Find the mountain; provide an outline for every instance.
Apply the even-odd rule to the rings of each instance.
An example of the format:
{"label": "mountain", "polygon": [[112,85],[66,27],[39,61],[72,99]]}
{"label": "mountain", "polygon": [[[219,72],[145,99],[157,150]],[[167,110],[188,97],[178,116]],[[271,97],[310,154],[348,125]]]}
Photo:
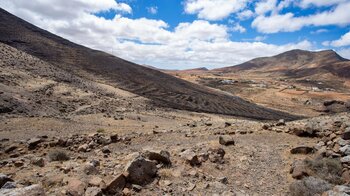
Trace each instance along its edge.
{"label": "mountain", "polygon": [[291,77],[296,78],[308,77],[313,76],[317,76],[325,74],[331,74],[337,77],[350,78],[350,61],[340,56],[332,50],[326,50],[317,52],[313,52],[301,50],[291,50],[272,57],[267,57],[257,58],[241,64],[234,66],[217,69],[213,70],[215,72],[225,72],[223,73],[246,71],[269,73]]}
{"label": "mountain", "polygon": [[[84,46],[78,45],[37,27],[11,14],[4,10],[0,9],[0,42],[10,46],[31,56],[39,59],[58,69],[62,70],[82,80],[86,79],[86,74],[92,76],[88,79],[96,80],[101,77],[110,85],[146,98],[150,99],[154,105],[171,108],[201,112],[224,114],[257,119],[295,119],[295,116],[282,112],[269,109],[246,101],[238,97],[227,94],[182,80],[159,71],[142,66],[136,64],[100,51],[90,49]],[[18,97],[10,97],[23,104],[29,102],[22,102]],[[57,80],[57,76],[53,73],[52,80]],[[5,93],[1,93],[0,96],[5,96]],[[66,81],[60,79],[61,83]]]}

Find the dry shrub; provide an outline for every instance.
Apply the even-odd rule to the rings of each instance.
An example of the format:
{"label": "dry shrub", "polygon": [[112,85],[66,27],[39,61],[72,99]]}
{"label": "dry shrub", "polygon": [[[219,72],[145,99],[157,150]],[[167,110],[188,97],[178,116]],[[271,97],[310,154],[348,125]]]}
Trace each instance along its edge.
{"label": "dry shrub", "polygon": [[163,179],[171,179],[173,177],[173,173],[172,169],[168,168],[163,168],[158,171],[159,176]]}
{"label": "dry shrub", "polygon": [[314,176],[322,179],[332,184],[341,184],[343,183],[342,178],[342,167],[341,163],[338,159],[324,158],[319,158],[314,160],[306,159],[305,162],[306,166],[311,169],[314,174],[311,176]]}
{"label": "dry shrub", "polygon": [[66,152],[61,150],[54,150],[50,152],[49,152],[48,156],[50,161],[66,161],[70,159],[70,158]]}
{"label": "dry shrub", "polygon": [[326,181],[318,178],[317,178],[310,176],[311,177],[306,177],[301,180],[298,180],[292,183],[289,188],[291,196],[313,196],[320,195],[324,192],[330,190],[332,187],[333,186]]}

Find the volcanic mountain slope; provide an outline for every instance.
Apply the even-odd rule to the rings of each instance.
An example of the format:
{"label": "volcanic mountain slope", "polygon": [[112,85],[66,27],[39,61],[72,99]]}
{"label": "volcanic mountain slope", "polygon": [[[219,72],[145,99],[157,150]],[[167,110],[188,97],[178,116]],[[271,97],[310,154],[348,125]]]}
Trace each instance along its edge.
{"label": "volcanic mountain slope", "polygon": [[248,71],[253,72],[268,73],[295,78],[299,78],[306,77],[323,75],[328,74],[338,77],[350,78],[350,61],[341,57],[335,52],[331,50],[327,50],[318,52],[313,52],[301,50],[293,50],[271,57],[257,58],[239,65],[217,69],[212,71],[219,72],[225,72],[223,73],[234,72]]}
{"label": "volcanic mountain slope", "polygon": [[159,71],[147,68],[124,60],[100,51],[93,50],[73,43],[34,26],[27,22],[9,13],[4,10],[0,10],[0,41],[60,68],[68,71],[73,74],[82,75],[81,73],[89,73],[108,80],[109,84],[122,89],[150,99],[156,104],[177,109],[182,109],[194,111],[225,114],[258,119],[278,119],[280,118],[291,119],[296,118],[288,114],[264,108],[248,102],[240,98],[221,93],[177,78],[163,73]]}

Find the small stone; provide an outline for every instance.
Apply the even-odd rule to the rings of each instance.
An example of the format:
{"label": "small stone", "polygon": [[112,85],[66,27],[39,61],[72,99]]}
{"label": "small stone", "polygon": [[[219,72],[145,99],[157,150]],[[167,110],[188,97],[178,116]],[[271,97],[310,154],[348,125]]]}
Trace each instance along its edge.
{"label": "small stone", "polygon": [[235,145],[235,142],[233,138],[229,136],[220,136],[219,139],[219,143],[222,145],[228,146],[231,145]]}
{"label": "small stone", "polygon": [[134,190],[136,192],[140,192],[142,190],[142,186],[134,184],[132,186],[132,190]]}
{"label": "small stone", "polygon": [[119,139],[118,134],[114,134],[110,136],[110,139],[112,143],[115,143],[119,141]]}
{"label": "small stone", "polygon": [[199,160],[197,155],[191,150],[187,150],[181,153],[180,154],[181,157],[185,159],[187,163],[188,163],[192,166],[197,166],[201,165],[201,162]]}
{"label": "small stone", "polygon": [[321,141],[319,142],[315,145],[315,149],[319,150],[320,149],[324,146],[325,146],[325,142]]}
{"label": "small stone", "polygon": [[103,196],[103,193],[101,189],[97,187],[88,187],[85,192],[85,196]]}
{"label": "small stone", "polygon": [[346,145],[344,146],[339,148],[339,150],[342,154],[346,155],[350,155],[350,145]]}
{"label": "small stone", "polygon": [[334,133],[332,133],[329,137],[330,140],[332,140],[336,138],[338,136]]}
{"label": "small stone", "polygon": [[350,155],[348,155],[346,156],[341,158],[340,161],[343,163],[349,164],[350,162]]}
{"label": "small stone", "polygon": [[38,144],[40,144],[42,142],[42,138],[32,138],[27,142],[28,144],[28,149],[32,150],[36,148]]}
{"label": "small stone", "polygon": [[17,187],[17,184],[15,182],[11,182],[9,181],[7,182],[1,187],[0,188],[5,189],[13,189]]}
{"label": "small stone", "polygon": [[89,144],[84,144],[80,146],[79,146],[77,150],[79,151],[77,152],[86,152],[89,146],[87,145]]}
{"label": "small stone", "polygon": [[347,130],[342,134],[341,138],[345,140],[350,140],[350,131],[347,131]]}
{"label": "small stone", "polygon": [[276,124],[276,126],[285,126],[286,124],[284,119],[280,119]]}
{"label": "small stone", "polygon": [[158,163],[162,163],[168,165],[172,164],[171,163],[170,157],[170,153],[167,151],[161,150],[163,151],[158,152],[152,151],[146,151],[145,153],[145,157],[149,159],[150,160],[154,160],[158,162]]}
{"label": "small stone", "polygon": [[159,185],[162,186],[169,186],[173,183],[169,180],[161,180],[160,182],[159,180]]}
{"label": "small stone", "polygon": [[228,184],[228,180],[227,177],[220,177],[222,178],[218,178],[218,181],[224,184]]}
{"label": "small stone", "polygon": [[197,184],[189,183],[188,188],[187,186],[187,191],[191,191],[195,189],[196,185]]}
{"label": "small stone", "polygon": [[348,170],[347,170],[343,172],[342,175],[342,179],[345,184],[349,184],[350,182],[350,171]]}
{"label": "small stone", "polygon": [[81,181],[82,180],[76,179],[72,179],[68,181],[67,191],[70,195],[75,196],[80,196],[84,195],[86,187],[86,184]]}
{"label": "small stone", "polygon": [[10,145],[10,146],[6,148],[4,152],[7,153],[9,153],[13,151],[18,148],[18,146],[14,144]]}
{"label": "small stone", "polygon": [[122,192],[124,194],[122,195],[129,196],[131,195],[131,193],[130,189],[126,188],[124,188]]}
{"label": "small stone", "polygon": [[102,185],[103,181],[103,179],[97,176],[93,176],[89,181],[89,183],[88,184],[92,186],[100,187]]}
{"label": "small stone", "polygon": [[102,149],[102,152],[106,154],[112,153],[111,152],[108,146],[104,146]]}
{"label": "small stone", "polygon": [[18,160],[14,162],[14,166],[17,167],[21,167],[25,164],[24,163],[22,160]]}
{"label": "small stone", "polygon": [[45,162],[43,158],[39,157],[34,157],[36,158],[32,158],[30,162],[31,164],[36,166],[43,167],[45,166]]}
{"label": "small stone", "polygon": [[214,163],[218,163],[223,164],[224,162],[224,157],[226,153],[225,153],[224,149],[220,148],[210,148],[208,151],[209,156],[209,160]]}
{"label": "small stone", "polygon": [[120,174],[120,175],[116,177],[108,183],[107,182],[106,187],[103,191],[107,194],[112,194],[110,195],[121,193],[124,188],[126,184],[126,180],[124,175],[122,174]]}
{"label": "small stone", "polygon": [[89,163],[85,165],[83,169],[84,173],[88,175],[95,175],[99,173],[99,172],[98,168],[93,165],[94,164]]}
{"label": "small stone", "polygon": [[310,172],[306,166],[304,162],[299,160],[300,161],[295,161],[292,165],[290,172],[291,173],[293,178],[298,179],[300,179],[306,176],[309,176]]}

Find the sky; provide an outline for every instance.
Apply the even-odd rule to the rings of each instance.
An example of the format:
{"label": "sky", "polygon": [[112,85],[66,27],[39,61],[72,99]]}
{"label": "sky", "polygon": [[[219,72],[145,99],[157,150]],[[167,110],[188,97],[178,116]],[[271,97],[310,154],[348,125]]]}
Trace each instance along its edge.
{"label": "sky", "polygon": [[79,44],[107,52],[114,55],[139,64],[153,66],[164,69],[188,69],[200,67],[206,67],[210,69],[235,65],[257,57],[270,56],[294,49],[300,49],[316,51],[328,49],[334,50],[346,58],[350,58],[350,0],[116,0],[18,0],[0,0],[0,7],[21,18],[35,25]]}

